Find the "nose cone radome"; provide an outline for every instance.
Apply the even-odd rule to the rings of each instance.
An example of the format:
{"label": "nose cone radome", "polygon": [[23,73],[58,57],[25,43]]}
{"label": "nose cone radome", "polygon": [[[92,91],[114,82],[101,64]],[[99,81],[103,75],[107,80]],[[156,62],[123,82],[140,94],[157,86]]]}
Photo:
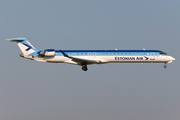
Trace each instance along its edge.
{"label": "nose cone radome", "polygon": [[175,58],[171,57],[171,60],[174,61],[175,61]]}

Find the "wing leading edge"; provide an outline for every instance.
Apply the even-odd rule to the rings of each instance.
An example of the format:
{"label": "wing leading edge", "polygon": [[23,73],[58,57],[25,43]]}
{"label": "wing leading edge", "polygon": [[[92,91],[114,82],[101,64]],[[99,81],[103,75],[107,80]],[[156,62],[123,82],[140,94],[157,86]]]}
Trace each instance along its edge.
{"label": "wing leading edge", "polygon": [[88,59],[78,58],[70,56],[67,55],[64,51],[60,50],[64,56],[65,57],[69,58],[70,60],[71,58],[71,61],[75,62],[79,65],[84,66],[82,65],[94,64],[98,64],[102,62],[98,60],[92,60]]}

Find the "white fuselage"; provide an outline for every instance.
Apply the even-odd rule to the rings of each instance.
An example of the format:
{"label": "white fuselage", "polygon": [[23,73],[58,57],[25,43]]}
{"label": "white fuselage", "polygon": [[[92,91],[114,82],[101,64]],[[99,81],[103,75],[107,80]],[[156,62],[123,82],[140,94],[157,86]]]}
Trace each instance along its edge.
{"label": "white fuselage", "polygon": [[[86,51],[66,51],[65,53],[70,56],[74,58],[89,60],[95,60],[99,62],[95,63],[92,64],[96,64],[113,63],[168,63],[166,62],[170,63],[175,60],[174,58],[166,54],[158,54],[161,52],[157,51],[148,51],[144,50],[146,51],[134,51],[136,52],[131,51],[127,52],[119,51],[92,51],[94,52]],[[59,63],[63,63],[78,64],[78,63],[73,61],[67,57],[63,56],[60,52],[57,51],[55,56],[51,57],[49,57],[43,56],[45,57],[39,56],[27,56],[26,58],[34,59],[35,60],[44,62]]]}
{"label": "white fuselage", "polygon": [[[65,63],[74,64],[82,66],[82,70],[86,71],[88,70],[87,65],[96,64],[115,63],[166,63],[170,63],[175,60],[175,59],[164,52],[159,50],[61,50],[49,49],[43,50],[34,48],[25,37],[19,37],[15,38],[9,39],[6,40],[11,40],[11,42],[16,42],[22,52],[21,57],[27,58],[33,60],[44,62],[59,63]],[[163,67],[166,68],[166,65]]]}

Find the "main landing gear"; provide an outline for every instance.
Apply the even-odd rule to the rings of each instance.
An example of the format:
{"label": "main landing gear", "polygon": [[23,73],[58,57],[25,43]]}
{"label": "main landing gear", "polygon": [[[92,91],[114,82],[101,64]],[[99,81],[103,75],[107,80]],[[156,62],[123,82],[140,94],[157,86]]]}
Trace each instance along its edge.
{"label": "main landing gear", "polygon": [[83,71],[87,71],[88,70],[87,65],[83,65],[82,68]]}
{"label": "main landing gear", "polygon": [[166,63],[165,61],[164,69],[165,68],[167,68]]}

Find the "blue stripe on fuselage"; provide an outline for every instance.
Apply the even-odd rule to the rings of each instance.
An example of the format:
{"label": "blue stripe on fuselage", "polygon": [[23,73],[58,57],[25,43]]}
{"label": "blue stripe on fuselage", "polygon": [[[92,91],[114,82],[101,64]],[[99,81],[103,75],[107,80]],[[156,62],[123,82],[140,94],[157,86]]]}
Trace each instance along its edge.
{"label": "blue stripe on fuselage", "polygon": [[[164,51],[156,50],[62,50],[65,52],[162,52]],[[60,50],[56,50],[56,52],[62,52]]]}
{"label": "blue stripe on fuselage", "polygon": [[[151,56],[152,52],[153,53],[155,54],[153,55],[152,56],[159,56],[159,53],[164,51],[156,50],[64,50],[62,51],[70,56]],[[62,52],[60,50],[56,50],[56,56],[63,56]],[[168,56],[167,54],[165,55],[161,55],[164,56]]]}

